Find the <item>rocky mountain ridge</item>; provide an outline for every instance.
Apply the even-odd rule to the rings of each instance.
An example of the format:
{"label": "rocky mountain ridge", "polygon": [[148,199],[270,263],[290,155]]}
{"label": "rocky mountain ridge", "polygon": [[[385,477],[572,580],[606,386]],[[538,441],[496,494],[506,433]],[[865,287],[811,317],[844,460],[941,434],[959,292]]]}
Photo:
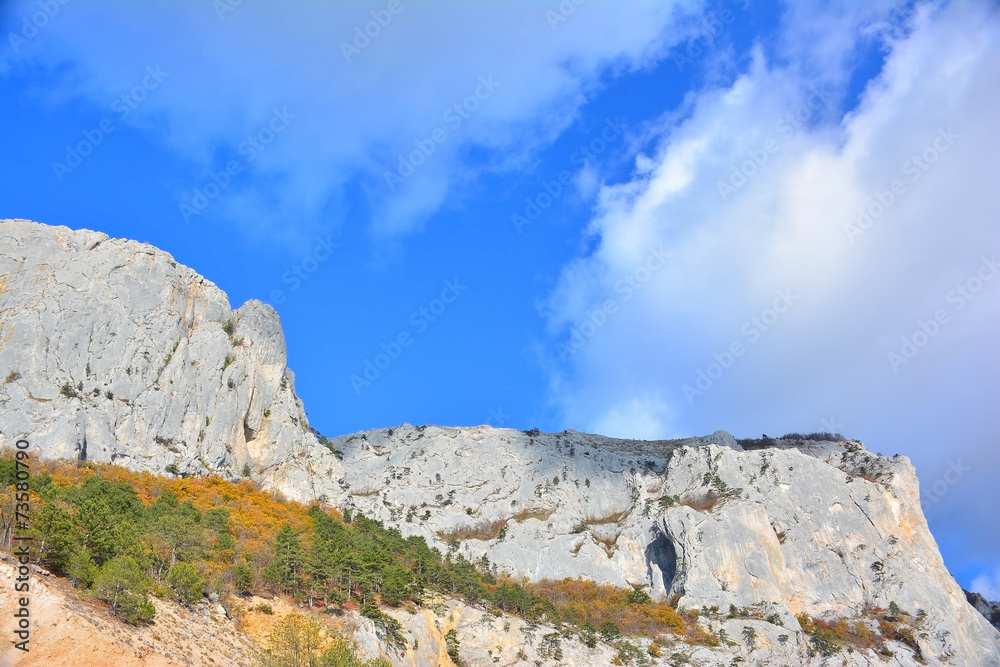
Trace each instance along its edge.
{"label": "rocky mountain ridge", "polygon": [[249,476],[294,498],[309,499],[338,493],[331,479],[340,477],[340,462],[318,443],[294,389],[294,374],[286,367],[286,350],[279,317],[270,307],[252,300],[234,311],[220,288],[154,247],[85,230],[77,231],[19,220],[0,220],[0,406],[0,446],[13,444],[11,438],[27,436],[41,456],[120,463],[134,469],[162,472],[168,468],[182,474],[214,473],[230,478]]}
{"label": "rocky mountain ridge", "polygon": [[[278,315],[254,300],[233,311],[221,289],[153,246],[19,220],[3,220],[0,231],[0,448],[26,436],[40,457],[104,461],[158,473],[248,477],[295,500],[316,500],[358,511],[476,561],[486,555],[492,565],[512,575],[533,579],[579,577],[647,591],[652,597],[704,612],[704,623],[745,641],[683,653],[699,665],[730,664],[735,656],[749,664],[832,664],[805,632],[800,618],[843,618],[871,626],[873,610],[894,608],[914,621],[912,638],[893,645],[892,664],[1000,665],[1000,634],[973,608],[946,569],[922,513],[915,470],[905,457],[881,457],[857,442],[779,441],[746,451],[724,430],[701,438],[653,442],[621,440],[569,431],[554,434],[479,427],[401,426],[318,440],[296,395]],[[837,655],[838,664],[887,664],[871,650]],[[478,637],[500,636],[482,617]],[[574,664],[609,664],[595,656]],[[467,664],[493,664],[481,655]]]}

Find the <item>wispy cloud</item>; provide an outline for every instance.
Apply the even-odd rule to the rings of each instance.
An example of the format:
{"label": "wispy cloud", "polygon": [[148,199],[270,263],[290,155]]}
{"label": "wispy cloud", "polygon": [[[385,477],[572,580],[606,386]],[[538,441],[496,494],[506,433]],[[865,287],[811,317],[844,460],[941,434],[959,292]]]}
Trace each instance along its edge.
{"label": "wispy cloud", "polygon": [[[172,79],[126,121],[146,128],[191,164],[192,181],[177,191],[178,205],[191,202],[192,191],[231,160],[239,160],[239,146],[268,122],[274,107],[291,109],[298,119],[249,166],[256,178],[234,179],[211,211],[254,231],[298,227],[305,237],[329,210],[343,210],[353,203],[349,217],[371,223],[375,236],[392,236],[415,230],[446,198],[480,170],[509,168],[557,136],[574,118],[604,73],[644,67],[655,60],[688,29],[670,27],[698,10],[696,4],[591,2],[579,7],[553,31],[543,3],[394,3],[391,11],[386,3],[231,3],[218,13],[212,3],[134,3],[96,2],[68,4],[35,38],[0,56],[7,74],[30,71],[40,65],[55,73],[60,86],[45,93],[54,103],[80,97],[102,108],[131,85],[145,63],[160,63]],[[398,169],[434,135],[433,155],[425,150],[409,176],[401,178]],[[25,1],[8,8],[7,23],[38,8]],[[482,81],[497,82],[484,96]]]}
{"label": "wispy cloud", "polygon": [[[689,115],[666,123],[655,151],[638,157],[631,180],[602,188],[589,232],[597,249],[570,264],[544,306],[552,337],[548,349],[553,404],[563,407],[565,422],[645,437],[656,424],[660,435],[726,428],[754,436],[761,429],[815,428],[821,418],[835,413],[849,435],[867,437],[875,449],[905,450],[929,476],[946,464],[939,433],[949,429],[949,455],[985,464],[995,446],[997,424],[992,409],[964,410],[961,423],[945,404],[983,405],[983,397],[997,395],[1000,360],[994,352],[1000,307],[1000,284],[982,283],[960,311],[948,297],[975,277],[1000,249],[1000,193],[992,185],[1000,134],[992,113],[1000,104],[1000,90],[991,83],[1000,64],[1000,24],[990,7],[975,4],[921,5],[908,14],[847,4],[827,6],[797,4],[789,10],[778,48],[756,50],[749,67],[730,85],[706,87],[691,98]],[[617,278],[633,269],[649,246],[664,246],[673,259],[565,365],[558,364],[558,344],[614,291]],[[855,53],[876,43],[886,52],[884,67],[845,116]],[[887,360],[906,340],[921,342],[920,354],[895,370]],[[1000,549],[998,531],[967,549],[982,554]],[[932,337],[917,333],[944,308],[947,321]],[[962,478],[962,488],[982,488],[994,482],[981,473]],[[781,290],[795,294],[794,306],[770,313]],[[953,493],[939,503],[954,510],[965,493]],[[701,389],[693,402],[684,387]],[[944,386],[950,398],[938,403]]]}

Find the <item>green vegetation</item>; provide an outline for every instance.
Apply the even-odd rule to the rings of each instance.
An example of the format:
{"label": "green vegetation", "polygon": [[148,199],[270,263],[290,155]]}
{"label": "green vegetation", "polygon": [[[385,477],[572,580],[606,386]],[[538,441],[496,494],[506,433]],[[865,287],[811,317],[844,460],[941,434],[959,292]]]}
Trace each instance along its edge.
{"label": "green vegetation", "polygon": [[[551,623],[591,644],[599,640],[620,642],[623,636],[675,634],[684,642],[709,645],[718,639],[696,625],[696,615],[681,615],[669,605],[652,601],[642,589],[621,589],[573,579],[528,583],[499,576],[486,558],[473,563],[460,554],[443,554],[419,537],[408,537],[360,514],[342,516],[337,510],[299,504],[257,489],[248,479],[235,484],[215,477],[170,477],[134,472],[108,464],[37,461],[31,484],[34,541],[30,554],[32,561],[69,578],[75,585],[107,603],[124,622],[135,624],[151,622],[154,611],[148,597],[152,593],[195,605],[205,594],[242,595],[268,590],[314,607],[334,611],[351,608],[374,620],[389,638],[403,643],[398,623],[380,608],[422,604],[428,591],[459,597],[480,608],[517,615],[529,621]],[[16,479],[14,460],[0,455],[0,508],[8,507]],[[0,535],[10,538],[13,515],[0,510]],[[269,659],[279,660],[277,647]]]}
{"label": "green vegetation", "polygon": [[382,659],[362,661],[357,657],[355,644],[351,639],[341,634],[329,635],[320,623],[302,614],[294,613],[283,618],[269,637],[267,648],[256,657],[257,667],[391,667],[390,663]]}
{"label": "green vegetation", "polygon": [[801,614],[796,617],[803,631],[810,636],[811,652],[827,656],[831,656],[845,649],[849,652],[860,649],[871,649],[882,655],[893,655],[886,642],[890,640],[902,643],[911,649],[917,662],[924,663],[924,659],[915,634],[922,624],[922,617],[913,622],[905,625],[902,616],[909,616],[893,603],[890,604],[896,613],[879,608],[869,609],[866,614],[867,618],[853,621],[843,618],[824,620],[810,617],[806,614]]}

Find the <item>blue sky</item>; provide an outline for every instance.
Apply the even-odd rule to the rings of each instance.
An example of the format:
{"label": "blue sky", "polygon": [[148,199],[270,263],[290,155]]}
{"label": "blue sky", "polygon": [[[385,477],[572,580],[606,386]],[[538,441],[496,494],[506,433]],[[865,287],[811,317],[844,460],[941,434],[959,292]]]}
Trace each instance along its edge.
{"label": "blue sky", "polygon": [[727,429],[738,436],[832,429],[863,440],[875,451],[907,454],[919,471],[926,514],[950,568],[963,584],[1000,599],[1000,519],[996,517],[1000,304],[997,166],[1000,21],[987,3],[579,2],[200,2],[7,2],[0,11],[0,214],[149,241],[220,285],[235,307],[252,297],[270,302],[281,315],[299,391],[314,426],[329,435],[405,422],[589,431],[628,437],[671,437]]}

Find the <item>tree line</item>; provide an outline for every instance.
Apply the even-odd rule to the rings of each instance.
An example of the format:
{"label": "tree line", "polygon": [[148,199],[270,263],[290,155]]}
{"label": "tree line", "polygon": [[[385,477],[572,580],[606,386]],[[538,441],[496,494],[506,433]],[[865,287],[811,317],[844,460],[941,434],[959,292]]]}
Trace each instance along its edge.
{"label": "tree line", "polygon": [[[32,557],[36,563],[68,578],[110,606],[112,612],[129,624],[150,622],[155,612],[148,595],[168,596],[190,606],[209,593],[241,595],[267,591],[287,595],[302,603],[336,612],[353,607],[381,625],[390,639],[402,642],[398,623],[381,608],[421,604],[429,591],[459,597],[481,608],[574,629],[588,642],[599,635],[609,641],[623,634],[654,636],[663,632],[692,633],[694,623],[666,604],[654,602],[642,590],[624,590],[573,579],[532,583],[504,576],[485,558],[471,563],[452,545],[443,552],[416,536],[404,537],[400,532],[362,515],[295,503],[259,489],[247,480],[235,484],[214,477],[174,479],[105,464],[65,462],[39,462],[32,482]],[[13,460],[0,456],[0,535],[9,540],[14,476]]]}

